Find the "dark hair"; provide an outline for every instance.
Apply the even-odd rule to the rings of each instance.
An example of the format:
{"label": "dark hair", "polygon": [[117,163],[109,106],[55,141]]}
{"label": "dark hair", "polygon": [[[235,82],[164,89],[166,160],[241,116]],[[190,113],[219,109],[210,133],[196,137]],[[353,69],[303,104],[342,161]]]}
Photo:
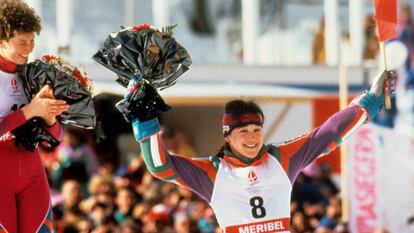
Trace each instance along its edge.
{"label": "dark hair", "polygon": [[231,101],[227,103],[224,110],[223,119],[222,124],[223,122],[223,135],[228,137],[232,130],[236,128],[243,127],[250,124],[256,124],[262,126],[264,121],[264,115],[262,111],[258,105],[252,101],[245,101],[238,99]]}
{"label": "dark hair", "polygon": [[169,126],[163,126],[162,128],[162,132],[161,137],[164,139],[173,138],[176,136],[176,132],[175,129]]}
{"label": "dark hair", "polygon": [[224,152],[225,150],[229,150],[230,148],[230,146],[228,142],[225,142],[224,145],[223,145],[219,148],[214,156],[221,158],[223,158],[225,153]]}
{"label": "dark hair", "polygon": [[260,114],[263,119],[264,119],[264,115],[261,109],[255,102],[251,101],[245,101],[240,99],[236,99],[236,100],[229,101],[225,106],[224,111],[225,114],[238,115],[246,114],[247,113]]}
{"label": "dark hair", "polygon": [[7,41],[15,36],[20,33],[29,33],[33,32],[39,34],[41,30],[41,20],[34,10],[25,3],[20,0],[0,0],[0,40],[5,40]]}
{"label": "dark hair", "polygon": [[[228,115],[236,117],[239,116],[246,114],[256,114],[260,115],[262,124],[264,121],[264,115],[262,110],[261,109],[255,102],[251,101],[246,101],[239,99],[238,99],[227,102],[224,109],[224,115]],[[239,127],[243,127],[247,125],[253,123],[251,122],[239,122],[239,123],[232,125],[228,131],[224,134],[226,136],[230,134],[232,130]],[[230,146],[226,141],[223,146],[218,150],[216,156],[221,157],[221,159],[224,155],[224,150],[230,150]]]}

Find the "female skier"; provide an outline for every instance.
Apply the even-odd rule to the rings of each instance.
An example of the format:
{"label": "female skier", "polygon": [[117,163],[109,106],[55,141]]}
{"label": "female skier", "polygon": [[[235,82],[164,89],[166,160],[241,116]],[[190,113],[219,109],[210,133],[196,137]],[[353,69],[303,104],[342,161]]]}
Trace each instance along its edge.
{"label": "female skier", "polygon": [[225,144],[217,154],[204,159],[191,159],[182,156],[169,154],[163,145],[159,131],[160,127],[157,116],[164,103],[161,101],[147,101],[150,95],[156,95],[155,100],[161,98],[150,84],[146,82],[138,82],[136,86],[131,85],[125,99],[142,96],[141,103],[132,115],[127,116],[131,120],[136,140],[139,141],[148,170],[156,177],[189,188],[203,198],[212,206],[220,226],[226,233],[254,232],[259,233],[281,232],[286,233],[290,232],[290,201],[292,186],[299,172],[318,157],[329,153],[361,125],[374,118],[383,105],[383,88],[389,74],[385,71],[378,74],[371,89],[357,98],[345,109],[335,114],[319,127],[302,136],[281,144],[264,144],[262,127],[264,122],[264,117],[262,111],[255,103],[238,100],[233,100],[226,104],[222,121]]}
{"label": "female skier", "polygon": [[69,106],[64,101],[54,99],[51,87],[45,86],[29,103],[24,93],[22,81],[17,74],[17,70],[27,63],[29,55],[34,47],[35,34],[39,34],[41,28],[40,19],[33,9],[21,1],[0,0],[0,124],[0,232],[17,233],[52,232],[50,193],[46,177],[38,152],[31,152],[15,145],[13,141],[14,135],[10,132],[20,126],[33,117],[42,117],[49,126],[48,131],[57,139],[62,139],[62,132],[60,124],[56,122],[56,116],[67,110]]}

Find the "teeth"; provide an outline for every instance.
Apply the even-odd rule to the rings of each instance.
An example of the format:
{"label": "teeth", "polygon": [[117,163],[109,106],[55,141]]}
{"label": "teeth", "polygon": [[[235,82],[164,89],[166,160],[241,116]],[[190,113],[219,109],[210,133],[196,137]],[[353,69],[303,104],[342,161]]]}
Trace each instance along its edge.
{"label": "teeth", "polygon": [[28,58],[29,55],[25,55],[21,54],[20,56],[26,58]]}
{"label": "teeth", "polygon": [[245,145],[245,147],[251,148],[255,148],[257,144],[254,144],[250,145]]}

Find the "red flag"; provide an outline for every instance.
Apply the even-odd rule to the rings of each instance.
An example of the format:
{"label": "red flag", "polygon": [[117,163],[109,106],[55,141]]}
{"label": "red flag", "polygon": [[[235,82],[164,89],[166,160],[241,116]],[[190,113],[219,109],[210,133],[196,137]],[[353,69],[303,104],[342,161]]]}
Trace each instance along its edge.
{"label": "red flag", "polygon": [[378,35],[378,37],[380,41],[384,41],[392,38],[396,36],[397,14],[397,0],[374,0],[375,12],[375,17],[374,17],[377,23]]}

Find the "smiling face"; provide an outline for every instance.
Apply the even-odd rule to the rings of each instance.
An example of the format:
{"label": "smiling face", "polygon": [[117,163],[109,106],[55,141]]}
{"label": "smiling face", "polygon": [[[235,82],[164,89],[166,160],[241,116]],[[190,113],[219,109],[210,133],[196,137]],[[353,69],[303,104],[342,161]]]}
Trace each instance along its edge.
{"label": "smiling face", "polygon": [[253,124],[249,124],[249,125],[241,127],[235,128],[225,139],[229,144],[232,151],[238,155],[251,159],[255,158],[260,150],[263,144],[263,136],[262,127],[258,125]]}
{"label": "smiling face", "polygon": [[31,33],[20,33],[8,40],[0,40],[0,55],[5,59],[18,65],[23,65],[27,63],[29,54],[33,51],[35,43],[34,41],[35,37],[35,33],[33,32]]}

